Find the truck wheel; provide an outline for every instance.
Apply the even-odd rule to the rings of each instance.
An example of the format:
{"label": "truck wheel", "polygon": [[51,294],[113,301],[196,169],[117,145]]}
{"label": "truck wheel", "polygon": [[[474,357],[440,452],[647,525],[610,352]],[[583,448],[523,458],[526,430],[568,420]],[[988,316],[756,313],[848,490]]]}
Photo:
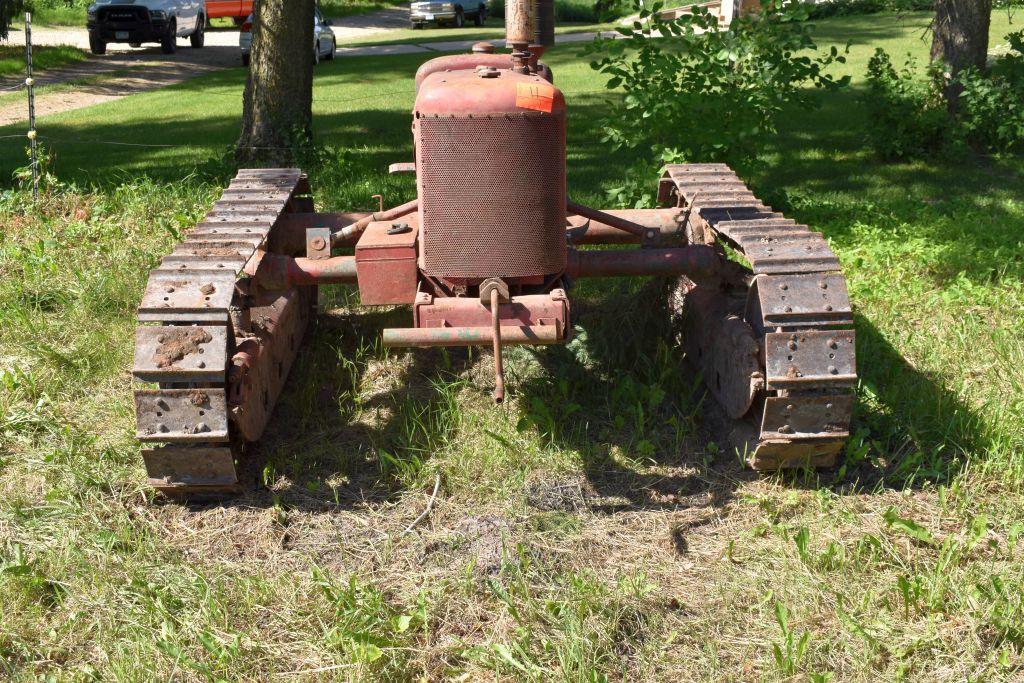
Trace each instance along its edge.
{"label": "truck wheel", "polygon": [[414,30],[422,29],[425,25],[421,23],[411,22],[411,28]]}
{"label": "truck wheel", "polygon": [[461,28],[464,26],[465,20],[463,11],[460,9],[458,9],[455,16],[454,25],[457,28]]}
{"label": "truck wheel", "polygon": [[331,45],[331,49],[329,53],[324,57],[325,61],[332,61],[335,59],[335,55],[337,48],[336,40],[334,40]]}
{"label": "truck wheel", "polygon": [[314,66],[318,65],[320,62],[320,44],[318,41],[315,46],[313,58],[313,62]]}
{"label": "truck wheel", "polygon": [[205,17],[198,22],[197,27],[191,35],[190,38],[190,43],[193,48],[202,48],[205,44]]}
{"label": "truck wheel", "polygon": [[90,50],[92,54],[101,55],[106,54],[107,43],[94,34],[89,34],[89,40]]}
{"label": "truck wheel", "polygon": [[482,5],[478,10],[474,18],[474,24],[479,27],[484,25],[486,20],[486,10]]}
{"label": "truck wheel", "polygon": [[163,54],[175,54],[177,45],[176,40],[176,23],[172,21],[169,25],[167,32],[161,40],[161,46]]}

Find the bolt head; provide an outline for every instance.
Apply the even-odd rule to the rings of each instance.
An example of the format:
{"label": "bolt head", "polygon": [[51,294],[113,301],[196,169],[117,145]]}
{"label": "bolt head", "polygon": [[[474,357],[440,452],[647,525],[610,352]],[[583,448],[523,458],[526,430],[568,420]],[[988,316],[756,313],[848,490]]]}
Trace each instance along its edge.
{"label": "bolt head", "polygon": [[836,367],[831,365],[829,366],[828,367],[828,372],[831,374],[838,374],[838,371]]}

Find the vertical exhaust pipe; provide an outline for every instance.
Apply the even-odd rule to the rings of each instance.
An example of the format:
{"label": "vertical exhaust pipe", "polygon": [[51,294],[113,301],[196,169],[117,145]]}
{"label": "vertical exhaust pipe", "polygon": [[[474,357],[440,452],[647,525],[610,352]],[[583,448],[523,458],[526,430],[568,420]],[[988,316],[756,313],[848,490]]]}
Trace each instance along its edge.
{"label": "vertical exhaust pipe", "polygon": [[535,0],[506,0],[506,43],[512,50],[513,70],[523,73],[529,73],[529,62],[530,54],[526,48],[535,40]]}

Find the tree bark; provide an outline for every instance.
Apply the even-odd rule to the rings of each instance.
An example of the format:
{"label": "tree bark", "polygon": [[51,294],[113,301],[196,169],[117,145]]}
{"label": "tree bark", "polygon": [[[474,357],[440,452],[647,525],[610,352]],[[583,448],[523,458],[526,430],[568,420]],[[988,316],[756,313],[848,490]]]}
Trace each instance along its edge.
{"label": "tree bark", "polygon": [[23,2],[20,0],[0,0],[0,40],[7,40],[10,26],[16,13],[23,11]]}
{"label": "tree bark", "polygon": [[241,134],[236,147],[236,161],[243,165],[285,166],[293,162],[293,151],[296,145],[311,136],[314,0],[256,0],[254,6],[253,37],[248,78],[245,90]]}
{"label": "tree bark", "polygon": [[944,63],[947,83],[944,94],[952,112],[956,111],[960,88],[954,80],[960,71],[968,67],[984,68],[987,58],[992,7],[992,0],[935,0],[936,15],[933,24],[933,40],[931,50],[931,61]]}

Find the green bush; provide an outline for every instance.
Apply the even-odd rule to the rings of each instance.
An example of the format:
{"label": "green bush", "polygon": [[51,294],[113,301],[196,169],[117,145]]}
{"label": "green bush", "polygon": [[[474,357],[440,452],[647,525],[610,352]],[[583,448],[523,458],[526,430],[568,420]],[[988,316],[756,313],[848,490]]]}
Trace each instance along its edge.
{"label": "green bush", "polygon": [[812,19],[840,16],[871,14],[889,11],[930,11],[934,9],[934,0],[833,0],[829,2],[817,4],[812,8],[810,15]]}
{"label": "green bush", "polygon": [[865,100],[869,110],[869,138],[876,152],[883,158],[891,160],[909,158],[934,153],[945,147],[950,137],[951,125],[945,101],[942,96],[942,75],[937,69],[930,69],[928,78],[918,78],[913,60],[908,60],[901,71],[897,71],[887,53],[879,47],[868,64],[868,93]]}
{"label": "green bush", "polygon": [[960,122],[967,139],[979,149],[996,152],[1024,152],[1024,30],[1006,36],[1012,51],[994,61],[987,70],[967,69],[957,77],[964,89],[960,97]]}
{"label": "green bush", "polygon": [[818,55],[806,20],[808,9],[802,1],[766,1],[759,16],[734,20],[728,28],[719,31],[717,18],[705,9],[695,8],[694,14],[665,21],[657,15],[663,4],[656,2],[649,8],[638,7],[640,18],[631,27],[618,29],[627,39],[596,41],[589,53],[597,58],[590,66],[608,76],[607,88],[626,91],[614,114],[603,121],[604,140],[614,146],[650,150],[651,157],[669,161],[723,161],[741,165],[755,157],[776,129],[781,111],[795,104],[814,106],[813,88],[836,88],[849,80],[836,81],[826,73],[829,66],[846,58],[835,49]]}
{"label": "green bush", "polygon": [[944,76],[939,65],[931,65],[922,75],[910,60],[898,73],[889,56],[881,49],[877,50],[868,67],[869,92],[866,101],[869,111],[869,139],[878,153],[885,159],[909,159],[958,149],[965,141],[979,151],[987,153],[1011,153],[1024,151],[1024,30],[1006,36],[1011,51],[993,60],[985,69],[966,69],[956,77],[961,90],[955,116],[951,116],[942,94]]}

